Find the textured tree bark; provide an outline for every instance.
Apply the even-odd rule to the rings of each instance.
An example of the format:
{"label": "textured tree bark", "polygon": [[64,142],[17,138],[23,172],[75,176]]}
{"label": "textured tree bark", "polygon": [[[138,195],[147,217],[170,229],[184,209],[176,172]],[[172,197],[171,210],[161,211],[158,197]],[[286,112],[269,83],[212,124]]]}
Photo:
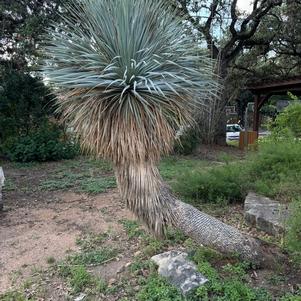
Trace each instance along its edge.
{"label": "textured tree bark", "polygon": [[5,179],[2,167],[0,167],[0,211],[4,210],[3,209],[3,205],[2,192],[2,188],[4,184]]}
{"label": "textured tree bark", "polygon": [[116,176],[118,185],[120,192],[128,207],[138,218],[142,222],[154,233],[159,236],[163,234],[165,229],[169,225],[173,226],[183,231],[186,235],[202,245],[216,250],[224,254],[231,256],[237,256],[243,260],[249,261],[258,267],[263,266],[271,266],[275,265],[277,259],[281,258],[281,253],[274,247],[260,240],[244,234],[237,229],[222,222],[215,218],[200,211],[194,207],[175,198],[171,193],[169,188],[162,181],[158,171],[157,167],[152,164],[145,163],[137,166],[132,165],[124,166],[120,166],[116,171]]}

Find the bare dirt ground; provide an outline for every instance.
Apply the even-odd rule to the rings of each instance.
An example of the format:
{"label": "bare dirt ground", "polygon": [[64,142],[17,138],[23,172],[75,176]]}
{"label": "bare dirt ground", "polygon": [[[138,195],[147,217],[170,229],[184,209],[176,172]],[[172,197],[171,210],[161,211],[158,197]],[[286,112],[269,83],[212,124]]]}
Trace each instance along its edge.
{"label": "bare dirt ground", "polygon": [[84,194],[78,194],[66,192],[41,195],[44,201],[37,200],[32,203],[25,202],[23,207],[18,201],[18,206],[14,205],[13,194],[6,195],[6,210],[0,216],[0,267],[1,271],[0,276],[0,292],[3,292],[10,288],[14,281],[23,279],[15,279],[17,275],[22,275],[23,278],[31,272],[34,267],[43,267],[47,266],[47,259],[52,257],[58,259],[63,258],[68,252],[77,250],[76,239],[86,232],[102,233],[111,228],[118,232],[122,232],[122,226],[116,221],[126,218],[132,218],[132,216],[124,207],[116,191],[112,191],[95,197],[88,196]]}

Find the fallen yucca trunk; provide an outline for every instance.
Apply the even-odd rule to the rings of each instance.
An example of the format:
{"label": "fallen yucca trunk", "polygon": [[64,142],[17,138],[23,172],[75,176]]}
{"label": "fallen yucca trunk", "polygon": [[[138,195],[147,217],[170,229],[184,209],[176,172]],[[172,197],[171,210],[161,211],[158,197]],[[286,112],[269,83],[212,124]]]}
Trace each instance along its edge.
{"label": "fallen yucca trunk", "polygon": [[65,9],[62,19],[49,30],[45,52],[47,58],[44,65],[44,72],[47,79],[57,87],[58,99],[58,110],[69,125],[78,135],[84,148],[101,157],[111,160],[115,166],[117,182],[122,196],[131,210],[156,234],[162,235],[167,225],[171,224],[181,229],[200,243],[226,253],[237,253],[243,258],[260,265],[265,255],[260,244],[254,239],[245,236],[235,229],[220,222],[214,218],[204,214],[172,197],[164,186],[157,168],[161,154],[168,154],[172,148],[177,130],[193,123],[192,115],[210,94],[215,94],[219,88],[212,69],[212,63],[206,56],[202,55],[197,43],[183,31],[183,23],[163,0],[73,0]]}
{"label": "fallen yucca trunk", "polygon": [[266,243],[258,239],[245,235],[237,229],[224,223],[219,220],[200,211],[194,207],[174,197],[168,188],[162,182],[157,168],[150,165],[144,165],[142,166],[131,166],[116,169],[116,177],[121,194],[124,198],[130,210],[146,225],[159,236],[163,235],[166,227],[170,225],[177,228],[200,244],[214,249],[224,254],[231,256],[237,256],[244,260],[252,262],[255,266],[271,266],[275,264],[277,260],[282,259],[282,255],[276,247],[270,246]]}

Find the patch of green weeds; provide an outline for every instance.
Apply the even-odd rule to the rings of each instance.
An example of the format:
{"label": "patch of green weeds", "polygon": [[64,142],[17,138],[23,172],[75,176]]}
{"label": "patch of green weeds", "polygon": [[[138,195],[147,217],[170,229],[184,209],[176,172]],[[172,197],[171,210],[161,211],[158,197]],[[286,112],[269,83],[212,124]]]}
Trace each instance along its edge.
{"label": "patch of green weeds", "polygon": [[285,246],[290,253],[292,258],[296,264],[301,265],[301,199],[297,199],[292,202],[290,206],[291,215],[288,221],[287,226],[287,230],[285,236]]}
{"label": "patch of green weeds", "polygon": [[167,229],[166,238],[168,241],[168,243],[173,245],[183,243],[187,238],[184,233],[180,230],[175,228],[169,227]]}
{"label": "patch of green weeds", "polygon": [[108,161],[97,159],[91,159],[88,157],[84,157],[84,156],[74,160],[68,160],[62,161],[62,164],[60,168],[60,171],[69,170],[80,170],[85,171],[90,170],[96,170],[99,172],[104,173],[108,173],[113,171],[112,166]]}
{"label": "patch of green weeds", "polygon": [[105,292],[107,287],[106,283],[101,279],[97,278],[88,272],[85,266],[81,265],[73,266],[65,264],[60,265],[58,271],[60,276],[66,279],[72,289],[73,293],[77,293],[82,292],[89,289],[95,293]]}
{"label": "patch of green weeds", "polygon": [[24,295],[24,294],[17,291],[12,291],[0,295],[0,301],[28,301],[28,300]]}
{"label": "patch of green weeds", "polygon": [[120,222],[123,226],[127,234],[130,239],[136,237],[142,236],[145,232],[141,229],[139,223],[136,221],[125,219],[121,220],[120,221]]}
{"label": "patch of green weeds", "polygon": [[150,257],[161,251],[166,245],[166,241],[156,239],[156,238],[150,235],[147,235],[143,236],[143,242],[144,246],[143,251],[142,251],[145,256]]}
{"label": "patch of green weeds", "polygon": [[130,272],[135,274],[140,271],[143,270],[154,270],[155,268],[155,264],[150,260],[144,260],[140,258],[137,258],[130,266],[129,268]]}
{"label": "patch of green weeds", "polygon": [[104,241],[109,237],[109,233],[105,232],[107,233],[97,234],[95,234],[91,233],[83,237],[77,239],[76,242],[77,245],[80,246],[81,250],[85,251],[89,251],[95,249],[100,246],[101,246]]}
{"label": "patch of green weeds", "polygon": [[50,265],[54,264],[56,261],[56,259],[55,258],[51,256],[52,257],[48,257],[46,260],[46,262]]}
{"label": "patch of green weeds", "polygon": [[289,293],[286,294],[279,299],[279,301],[301,301],[301,287],[295,294]]}
{"label": "patch of green weeds", "polygon": [[8,178],[7,177],[4,184],[3,191],[9,192],[7,191],[15,191],[17,188],[16,184],[14,183],[12,179]]}
{"label": "patch of green weeds", "polygon": [[168,284],[166,280],[160,277],[155,274],[153,274],[147,278],[141,290],[140,291],[136,296],[139,301],[183,301],[186,300],[182,297],[180,292],[173,286],[169,284]]}
{"label": "patch of green weeds", "polygon": [[17,169],[25,170],[26,168],[26,170],[35,168],[40,166],[42,164],[38,162],[11,162],[9,163],[12,168]]}
{"label": "patch of green weeds", "polygon": [[82,181],[79,183],[78,192],[83,192],[91,194],[96,194],[104,192],[108,190],[108,189],[115,188],[116,186],[116,181],[114,177],[104,177],[100,178],[94,178],[86,179]]}
{"label": "patch of green weeds", "polygon": [[85,251],[80,253],[71,255],[67,257],[67,262],[73,265],[99,265],[105,262],[114,258],[115,258],[118,253],[118,250],[113,248],[107,247],[102,247],[104,248],[89,251]]}
{"label": "patch of green weeds", "polygon": [[275,286],[280,284],[286,281],[286,277],[282,275],[279,275],[275,274],[277,275],[272,275],[268,280],[270,284],[275,285]]}
{"label": "patch of green weeds", "polygon": [[201,273],[207,277],[209,281],[203,286],[197,289],[195,294],[203,301],[215,300],[222,301],[268,301],[272,300],[268,292],[264,290],[257,290],[252,288],[244,282],[245,274],[245,269],[247,266],[247,264],[237,264],[233,266],[229,264],[224,267],[224,271],[226,271],[228,275],[227,277],[222,277],[211,265],[211,264],[205,261],[206,262],[198,262],[198,269]]}
{"label": "patch of green weeds", "polygon": [[108,189],[116,187],[116,182],[114,177],[107,173],[112,173],[112,167],[108,162],[100,160],[90,160],[87,158],[81,158],[77,160],[62,161],[58,167],[51,172],[48,179],[41,182],[39,186],[40,189],[48,191],[57,190],[63,190],[72,189],[77,192],[81,192],[95,194],[104,192]]}
{"label": "patch of green weeds", "polygon": [[210,263],[213,263],[223,259],[223,256],[218,252],[212,249],[204,247],[197,247],[195,243],[191,240],[190,239],[185,242],[185,243],[188,248],[191,259],[197,264],[202,264],[207,261]]}
{"label": "patch of green weeds", "polygon": [[82,192],[92,194],[96,194],[104,192],[112,188],[116,188],[116,183],[115,178],[111,176],[95,177],[90,175],[78,174],[65,173],[63,174],[59,174],[54,177],[54,179],[49,179],[42,182],[39,184],[40,189],[48,191],[59,190],[65,190],[73,188],[77,192]]}
{"label": "patch of green weeds", "polygon": [[250,267],[250,263],[246,262],[241,262],[239,263],[233,264],[229,264],[229,263],[224,266],[223,267],[223,272],[227,274],[228,277],[236,279],[245,280],[247,271]]}
{"label": "patch of green weeds", "polygon": [[183,157],[171,156],[172,157],[167,157],[161,160],[159,168],[160,172],[160,173],[164,179],[165,180],[173,187],[174,183],[176,183],[181,175],[187,171],[203,169],[212,165],[212,163],[208,161],[188,158]]}
{"label": "patch of green weeds", "polygon": [[74,292],[77,293],[83,291],[85,288],[94,284],[92,275],[88,273],[84,266],[74,266],[76,267],[71,267],[70,272],[70,279],[69,277],[70,284]]}
{"label": "patch of green weeds", "polygon": [[200,287],[185,298],[181,294],[175,287],[170,285],[166,280],[158,276],[154,268],[152,270],[148,262],[142,261],[141,260],[134,263],[130,268],[135,271],[143,269],[149,269],[150,271],[149,278],[141,280],[141,290],[135,297],[140,301],[167,301],[172,300],[185,301],[195,301],[199,300],[206,301],[268,301],[272,300],[268,292],[264,290],[254,289],[247,284],[245,279],[246,273],[250,266],[248,263],[237,263],[233,265],[228,264],[223,267],[221,275],[207,260],[214,260],[221,259],[221,255],[209,249],[203,248],[198,248],[194,253],[193,258],[196,263],[200,272],[208,278],[208,283]]}

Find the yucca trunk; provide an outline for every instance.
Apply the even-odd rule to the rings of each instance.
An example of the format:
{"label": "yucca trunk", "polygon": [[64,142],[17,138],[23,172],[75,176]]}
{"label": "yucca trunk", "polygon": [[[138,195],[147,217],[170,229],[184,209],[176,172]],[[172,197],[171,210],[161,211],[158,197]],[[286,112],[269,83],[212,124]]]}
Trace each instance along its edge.
{"label": "yucca trunk", "polygon": [[139,220],[158,236],[164,235],[165,230],[168,225],[174,226],[179,229],[185,234],[201,245],[214,249],[224,254],[231,256],[239,256],[241,259],[249,261],[258,266],[268,265],[272,264],[273,259],[266,248],[266,245],[261,241],[246,235],[235,228],[224,223],[215,218],[204,213],[189,204],[185,203],[174,197],[168,188],[163,182],[159,174],[158,168],[152,164],[146,162],[145,164],[135,165],[130,165],[132,164],[116,166],[116,174],[118,186],[121,194],[130,210],[136,215]]}

